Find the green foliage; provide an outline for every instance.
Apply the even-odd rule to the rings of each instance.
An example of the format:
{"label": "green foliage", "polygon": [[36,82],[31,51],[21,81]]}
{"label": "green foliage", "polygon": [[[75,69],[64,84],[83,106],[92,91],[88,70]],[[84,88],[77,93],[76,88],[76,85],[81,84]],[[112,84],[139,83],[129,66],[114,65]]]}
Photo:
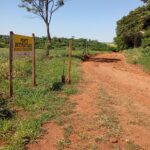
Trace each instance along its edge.
{"label": "green foliage", "polygon": [[21,0],[21,2],[19,6],[19,7],[24,8],[29,12],[31,12],[36,15],[40,17],[41,17],[41,18],[44,22],[46,26],[47,37],[47,41],[50,43],[51,43],[50,26],[51,20],[53,19],[51,19],[53,15],[53,13],[57,11],[60,7],[64,5],[64,1],[62,0]]}
{"label": "green foliage", "polygon": [[0,121],[3,119],[9,119],[13,117],[14,113],[14,112],[10,110],[10,107],[9,109],[7,105],[8,101],[4,99],[4,98],[0,96]]}
{"label": "green foliage", "polygon": [[[67,49],[58,50],[56,49],[51,51],[51,58],[40,57],[45,52],[42,50],[36,50],[36,57],[37,61],[36,65],[37,81],[37,87],[33,88],[31,78],[31,62],[30,58],[21,58],[15,57],[14,62],[14,96],[13,100],[9,99],[8,96],[9,83],[8,78],[8,67],[9,69],[8,60],[8,49],[0,49],[0,102],[0,139],[5,141],[6,145],[1,149],[6,149],[19,150],[24,149],[25,145],[30,142],[34,141],[37,137],[42,132],[41,127],[44,122],[60,117],[63,112],[63,107],[69,103],[67,100],[67,94],[66,90],[76,91],[74,85],[79,79],[79,74],[80,70],[79,67],[79,63],[81,60],[76,57],[73,57],[72,62],[72,69],[71,73],[72,81],[72,87],[66,86],[60,83],[61,79],[62,71],[62,60],[68,60],[67,53],[68,53]],[[73,55],[76,56],[83,54],[79,51],[73,51]],[[65,76],[66,74],[67,66],[67,62],[65,65]]]}
{"label": "green foliage", "polygon": [[143,48],[150,47],[150,27],[146,32],[145,30],[144,37],[142,42],[142,46],[145,47]]}
{"label": "green foliage", "polygon": [[0,48],[7,48],[9,44],[9,37],[4,35],[0,35]]}
{"label": "green foliage", "polygon": [[126,56],[129,63],[136,64],[138,64],[142,66],[145,71],[150,72],[150,48],[137,48],[135,49],[130,49],[125,51]]}
{"label": "green foliage", "polygon": [[[79,50],[83,51],[87,49],[89,50],[98,51],[117,51],[116,47],[108,44],[107,43],[103,43],[95,40],[89,40],[81,38],[79,39],[73,39],[73,50]],[[47,44],[47,38],[45,37],[36,37],[35,40],[35,45],[36,49],[43,49],[45,50],[47,54],[46,53],[47,57],[49,55],[49,51],[51,50],[58,49],[66,49],[68,47],[68,43],[69,39],[65,38],[58,38],[56,37],[52,38],[52,40],[51,44]],[[7,36],[1,35],[0,44],[1,47],[5,47],[5,48],[9,46],[9,39],[8,41],[9,37]],[[2,42],[2,46],[1,44]]]}
{"label": "green foliage", "polygon": [[140,47],[142,43],[143,36],[143,32],[147,30],[150,25],[150,7],[148,5],[144,5],[144,6],[138,8],[133,11],[130,12],[129,15],[125,16],[120,20],[117,23],[117,30],[116,28],[117,33],[117,37],[115,39],[116,44],[117,44],[119,49],[126,49]]}

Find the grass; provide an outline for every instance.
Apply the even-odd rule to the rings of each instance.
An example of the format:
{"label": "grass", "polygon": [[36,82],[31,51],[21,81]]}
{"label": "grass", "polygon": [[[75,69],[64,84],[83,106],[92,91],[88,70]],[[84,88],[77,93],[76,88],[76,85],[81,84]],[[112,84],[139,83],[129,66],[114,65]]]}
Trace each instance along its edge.
{"label": "grass", "polygon": [[68,148],[70,146],[71,142],[69,138],[72,133],[73,133],[73,129],[72,125],[66,125],[64,128],[64,138],[63,139],[59,139],[56,144],[56,148],[59,150],[63,150],[64,148]]}
{"label": "grass", "polygon": [[100,148],[98,148],[98,146],[94,144],[91,144],[87,146],[83,149],[92,150],[100,150]]}
{"label": "grass", "polygon": [[[8,93],[9,85],[8,74],[9,70],[8,59],[8,49],[0,49],[0,101],[2,104],[0,107],[0,139],[5,142],[5,145],[1,146],[0,149],[5,150],[20,150],[24,149],[27,143],[35,141],[36,138],[42,134],[42,124],[50,120],[59,120],[60,115],[66,115],[70,113],[63,109],[66,106],[73,107],[75,104],[69,104],[68,100],[68,95],[78,93],[74,85],[80,80],[80,55],[83,53],[79,51],[73,51],[72,68],[71,74],[72,80],[72,86],[61,84],[61,79],[63,64],[63,60],[65,60],[65,76],[67,73],[67,65],[68,61],[67,54],[67,50],[56,50],[50,52],[50,57],[46,58],[43,50],[36,50],[36,54],[37,63],[36,61],[37,83],[37,87],[33,88],[32,86],[31,73],[31,58],[22,58],[14,57],[14,98],[9,99]],[[66,129],[66,134],[69,134],[71,131],[71,127]],[[61,141],[59,145],[64,145]]]}
{"label": "grass", "polygon": [[145,150],[143,148],[136,144],[132,141],[128,141],[125,147],[126,147],[126,150]]}
{"label": "grass", "polygon": [[73,128],[72,125],[67,125],[64,129],[64,138],[67,139],[68,139],[73,132]]}
{"label": "grass", "polygon": [[146,72],[150,73],[150,48],[144,48],[146,49],[140,48],[137,48],[133,49],[125,50],[124,52],[127,58],[127,62],[134,64],[137,64],[141,65]]}
{"label": "grass", "polygon": [[107,131],[107,132],[105,136],[101,137],[99,138],[101,139],[95,139],[98,141],[109,140],[106,138],[113,137],[117,137],[119,136],[121,132],[121,128],[119,122],[119,121],[116,114],[111,105],[112,101],[112,99],[103,88],[101,88],[100,93],[100,97],[98,103],[100,107],[100,113],[98,115],[98,120],[100,127],[102,127],[108,130]]}
{"label": "grass", "polygon": [[57,141],[56,146],[57,150],[63,150],[64,148],[68,148],[70,144],[70,140],[62,139],[61,139]]}

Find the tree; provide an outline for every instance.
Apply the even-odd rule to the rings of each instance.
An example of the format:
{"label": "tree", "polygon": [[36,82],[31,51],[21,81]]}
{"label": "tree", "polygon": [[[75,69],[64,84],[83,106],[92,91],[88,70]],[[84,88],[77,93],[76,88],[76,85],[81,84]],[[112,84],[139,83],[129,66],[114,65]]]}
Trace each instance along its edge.
{"label": "tree", "polygon": [[143,37],[144,32],[150,27],[150,7],[148,5],[144,5],[144,6],[138,8],[130,12],[129,15],[125,16],[120,20],[117,23],[117,29],[116,27],[117,37],[115,39],[116,44],[117,44],[119,49],[126,49],[136,47],[140,47],[142,43]]}
{"label": "tree", "polygon": [[23,8],[27,8],[25,9],[29,12],[31,12],[41,17],[44,22],[45,22],[47,34],[47,39],[50,44],[51,42],[50,25],[52,19],[53,13],[57,10],[62,6],[64,5],[64,1],[62,0],[21,0],[21,4],[19,6]]}

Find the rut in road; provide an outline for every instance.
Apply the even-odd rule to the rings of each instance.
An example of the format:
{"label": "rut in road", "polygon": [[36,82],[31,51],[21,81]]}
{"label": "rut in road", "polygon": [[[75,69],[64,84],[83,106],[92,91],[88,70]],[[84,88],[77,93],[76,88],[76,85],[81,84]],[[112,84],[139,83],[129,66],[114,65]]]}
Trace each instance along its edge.
{"label": "rut in road", "polygon": [[[119,149],[126,150],[144,149],[149,150],[150,148],[150,141],[149,143],[150,135],[150,75],[146,73],[138,66],[134,65],[130,65],[125,62],[125,58],[123,54],[119,53],[112,53],[108,54],[99,54],[90,58],[89,60],[81,64],[82,74],[82,80],[79,85],[78,91],[79,90],[78,94],[70,96],[70,101],[76,103],[74,110],[75,111],[65,118],[62,118],[66,121],[64,122],[63,126],[58,126],[54,123],[50,123],[46,124],[46,128],[48,133],[40,140],[35,144],[29,146],[29,149],[46,150],[53,150],[57,149],[74,150],[115,150]],[[54,134],[54,137],[51,135]]]}

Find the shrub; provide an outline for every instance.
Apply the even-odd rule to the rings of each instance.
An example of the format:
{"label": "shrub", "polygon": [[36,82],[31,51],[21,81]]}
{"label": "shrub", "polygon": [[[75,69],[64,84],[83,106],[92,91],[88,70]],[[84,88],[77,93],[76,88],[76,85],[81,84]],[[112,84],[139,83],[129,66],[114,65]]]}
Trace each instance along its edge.
{"label": "shrub", "polygon": [[144,38],[142,42],[142,46],[145,47],[143,48],[150,47],[150,27],[144,34]]}

